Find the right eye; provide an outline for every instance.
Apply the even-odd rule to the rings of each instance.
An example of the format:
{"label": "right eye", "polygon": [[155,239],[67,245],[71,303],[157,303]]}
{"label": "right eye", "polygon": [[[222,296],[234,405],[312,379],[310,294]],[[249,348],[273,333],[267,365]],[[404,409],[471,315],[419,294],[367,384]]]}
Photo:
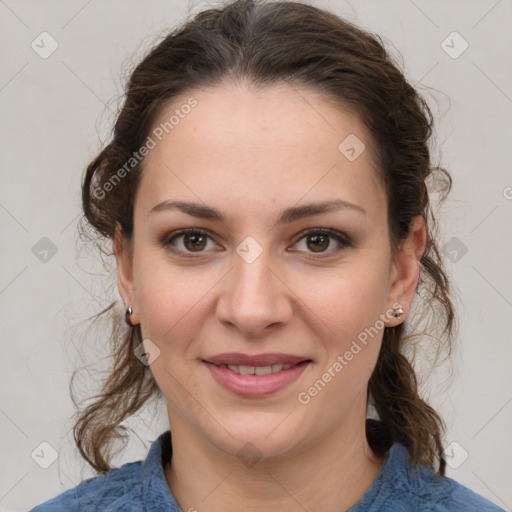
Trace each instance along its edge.
{"label": "right eye", "polygon": [[208,245],[208,239],[213,240],[209,234],[202,230],[195,228],[188,228],[167,234],[162,238],[161,243],[164,247],[169,247],[174,252],[181,253],[186,257],[194,257],[193,253],[203,253]]}

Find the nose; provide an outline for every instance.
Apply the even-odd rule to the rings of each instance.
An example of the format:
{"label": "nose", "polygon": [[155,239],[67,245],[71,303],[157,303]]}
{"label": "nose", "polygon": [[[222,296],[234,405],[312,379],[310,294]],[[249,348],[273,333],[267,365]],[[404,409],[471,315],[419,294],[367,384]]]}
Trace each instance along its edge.
{"label": "nose", "polygon": [[255,261],[249,262],[235,253],[233,259],[233,268],[223,281],[223,287],[217,303],[217,319],[231,328],[236,328],[243,335],[247,337],[255,337],[260,336],[272,328],[288,323],[293,315],[292,298],[293,294],[287,285],[283,275],[279,273],[278,267],[272,264],[268,249],[264,249]]}

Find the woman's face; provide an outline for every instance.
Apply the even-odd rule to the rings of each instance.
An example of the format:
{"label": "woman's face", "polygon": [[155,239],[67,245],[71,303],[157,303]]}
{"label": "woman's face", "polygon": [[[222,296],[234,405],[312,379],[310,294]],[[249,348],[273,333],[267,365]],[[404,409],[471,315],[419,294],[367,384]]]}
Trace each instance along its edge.
{"label": "woman's face", "polygon": [[[417,247],[392,259],[387,222],[387,199],[373,168],[368,134],[358,119],[337,109],[309,90],[282,85],[262,90],[228,84],[181,95],[157,121],[135,201],[134,214],[133,260],[124,249],[118,253],[119,289],[127,305],[133,305],[132,321],[139,324],[152,362],[150,368],[166,400],[171,428],[234,456],[250,449],[267,458],[296,452],[324,439],[346,433],[348,425],[360,425],[365,416],[367,383],[376,362],[384,328],[404,321],[392,317],[392,306],[398,302],[407,310],[417,281]],[[193,229],[195,233],[179,234],[184,229]]]}

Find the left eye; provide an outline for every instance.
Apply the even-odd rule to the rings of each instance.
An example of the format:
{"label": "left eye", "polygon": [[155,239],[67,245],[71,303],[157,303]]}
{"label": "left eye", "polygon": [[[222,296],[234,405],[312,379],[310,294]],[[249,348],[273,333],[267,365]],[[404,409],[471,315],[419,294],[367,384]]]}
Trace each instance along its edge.
{"label": "left eye", "polygon": [[[350,244],[346,238],[340,233],[334,230],[322,229],[315,230],[312,230],[306,233],[299,241],[304,240],[304,244],[307,249],[311,249],[313,253],[328,253],[337,252]],[[327,250],[332,244],[332,240],[333,238],[339,246],[333,249]]]}
{"label": "left eye", "polygon": [[[303,239],[306,250],[294,249],[293,252],[309,252],[315,254],[321,254],[337,252],[351,245],[347,237],[337,231],[329,229],[314,229],[304,232],[302,237],[293,245],[298,246]],[[174,246],[177,252],[183,253],[188,256],[194,253],[203,253],[207,248],[209,240],[214,240],[209,234],[204,231],[196,229],[186,229],[166,235],[162,240],[162,246]],[[338,247],[330,249],[333,238]],[[176,242],[181,240],[182,247]]]}

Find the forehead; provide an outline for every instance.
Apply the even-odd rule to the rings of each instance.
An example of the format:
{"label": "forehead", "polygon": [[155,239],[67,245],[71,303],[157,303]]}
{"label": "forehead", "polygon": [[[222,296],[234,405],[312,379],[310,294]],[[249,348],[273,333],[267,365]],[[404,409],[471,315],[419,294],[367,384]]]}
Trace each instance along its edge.
{"label": "forehead", "polygon": [[146,212],[158,202],[171,199],[201,200],[228,211],[229,205],[265,207],[267,212],[270,205],[290,204],[320,200],[342,199],[363,205],[370,215],[382,215],[386,200],[372,157],[372,142],[364,126],[356,116],[335,106],[319,94],[307,89],[285,84],[257,89],[253,87],[225,83],[215,87],[185,92],[174,99],[159,115],[150,134],[156,144],[146,157],[138,195],[139,206]]}

